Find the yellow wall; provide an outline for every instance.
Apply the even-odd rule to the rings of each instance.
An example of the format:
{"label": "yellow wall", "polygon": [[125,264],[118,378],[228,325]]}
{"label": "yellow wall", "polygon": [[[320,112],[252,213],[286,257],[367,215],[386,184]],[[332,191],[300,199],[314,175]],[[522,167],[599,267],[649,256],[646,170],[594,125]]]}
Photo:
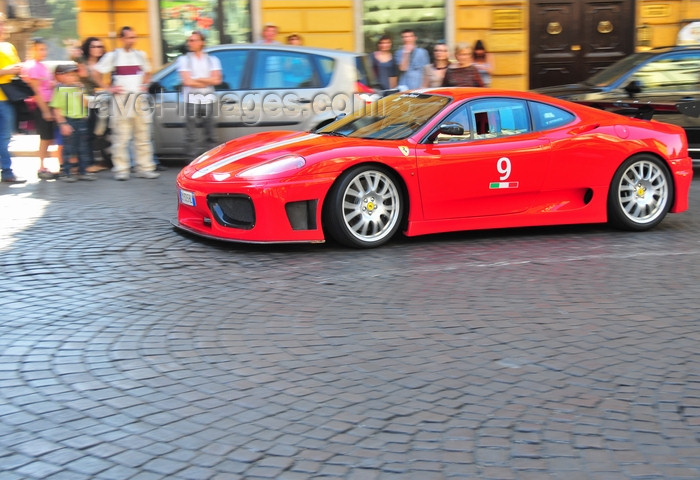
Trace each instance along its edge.
{"label": "yellow wall", "polygon": [[456,43],[465,42],[473,44],[479,39],[483,41],[488,51],[492,52],[494,57],[494,72],[492,80],[492,87],[525,90],[529,87],[528,70],[529,39],[528,35],[529,15],[529,5],[527,0],[455,0],[455,39]]}
{"label": "yellow wall", "polygon": [[[528,0],[454,0],[455,11],[445,13],[454,16],[456,28],[455,37],[456,42],[474,42],[480,38],[494,55],[495,70],[492,85],[497,88],[527,89],[528,76]],[[362,11],[355,11],[352,0],[261,0],[261,24],[272,23],[279,27],[278,41],[283,42],[289,33],[298,33],[303,37],[305,45],[354,51],[356,35],[362,36],[362,32],[355,32],[354,17],[362,15]]]}
{"label": "yellow wall", "polygon": [[696,0],[683,0],[682,4],[682,11],[685,19],[690,20],[700,20],[700,1]]}
{"label": "yellow wall", "polygon": [[[495,70],[492,85],[497,88],[528,89],[529,25],[529,0],[453,0],[454,12],[445,12],[454,19],[454,42],[474,42],[480,38],[494,55]],[[355,11],[353,0],[259,0],[261,24],[272,23],[279,27],[278,41],[283,42],[288,34],[297,33],[303,36],[304,45],[354,51],[357,37],[362,35],[361,31],[355,32],[355,19],[361,17],[362,11]],[[149,23],[148,0],[77,0],[79,37],[96,36],[102,39],[110,50],[118,47],[117,30],[124,25],[132,26],[139,37],[137,47],[152,57]],[[638,31],[649,36],[648,46],[640,48],[675,44],[677,35],[685,20],[700,19],[700,0],[636,0],[636,25],[646,27]]]}
{"label": "yellow wall", "polygon": [[122,26],[131,26],[139,37],[135,47],[146,52],[150,59],[152,55],[150,47],[150,34],[148,10],[148,0],[77,0],[78,14],[77,20],[78,28],[78,34],[81,40],[89,36],[94,36],[103,40],[108,52],[121,46],[117,36]]}
{"label": "yellow wall", "polygon": [[641,45],[641,48],[675,45],[678,33],[685,21],[693,19],[700,20],[700,1],[696,0],[637,0],[637,18],[638,32],[649,37],[648,45]]}
{"label": "yellow wall", "polygon": [[278,40],[284,44],[287,34],[296,33],[302,36],[304,45],[353,51],[355,42],[354,15],[362,12],[354,12],[352,0],[261,0],[261,12],[262,24],[271,23],[279,27]]}

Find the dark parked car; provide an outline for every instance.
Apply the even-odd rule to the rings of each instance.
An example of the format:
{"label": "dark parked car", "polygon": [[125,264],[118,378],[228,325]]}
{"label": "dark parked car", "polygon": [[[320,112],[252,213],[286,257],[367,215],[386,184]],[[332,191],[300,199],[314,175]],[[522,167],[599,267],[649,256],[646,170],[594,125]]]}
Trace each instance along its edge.
{"label": "dark parked car", "polygon": [[551,96],[594,106],[626,115],[645,117],[682,126],[686,130],[690,153],[696,163],[700,163],[700,106],[696,102],[700,102],[700,45],[658,48],[636,53],[617,62],[580,83],[541,88],[534,91]]}

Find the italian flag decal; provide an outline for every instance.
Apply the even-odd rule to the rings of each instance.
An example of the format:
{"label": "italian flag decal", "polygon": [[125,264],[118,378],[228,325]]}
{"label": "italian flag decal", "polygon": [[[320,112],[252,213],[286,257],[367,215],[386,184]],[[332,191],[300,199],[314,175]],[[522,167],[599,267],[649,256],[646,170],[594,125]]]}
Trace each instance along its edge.
{"label": "italian flag decal", "polygon": [[519,184],[519,182],[492,182],[488,185],[490,189],[507,189],[518,188]]}

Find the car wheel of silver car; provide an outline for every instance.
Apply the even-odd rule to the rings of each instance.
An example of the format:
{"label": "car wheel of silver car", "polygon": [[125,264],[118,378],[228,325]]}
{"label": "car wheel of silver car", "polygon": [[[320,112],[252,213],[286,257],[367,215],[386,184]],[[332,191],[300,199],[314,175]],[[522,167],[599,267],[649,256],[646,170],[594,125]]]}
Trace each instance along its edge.
{"label": "car wheel of silver car", "polygon": [[639,231],[651,228],[658,224],[665,216],[670,209],[674,194],[672,176],[666,164],[661,160],[651,155],[641,154],[632,157],[625,161],[618,169],[613,178],[608,198],[608,216],[611,223],[621,228]]}
{"label": "car wheel of silver car", "polygon": [[348,246],[362,248],[376,247],[389,241],[400,227],[403,214],[403,195],[401,187],[392,173],[380,167],[372,165],[357,166],[343,174],[330,191],[324,207],[324,223],[327,232],[335,241]]}

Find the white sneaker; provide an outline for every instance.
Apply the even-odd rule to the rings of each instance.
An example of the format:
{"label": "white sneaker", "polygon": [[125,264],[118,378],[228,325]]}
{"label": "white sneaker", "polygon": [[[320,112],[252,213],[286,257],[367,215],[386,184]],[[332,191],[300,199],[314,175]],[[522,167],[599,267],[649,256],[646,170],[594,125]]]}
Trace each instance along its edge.
{"label": "white sneaker", "polygon": [[129,172],[119,172],[114,174],[114,179],[120,181],[124,181],[129,180],[130,174],[129,176]]}
{"label": "white sneaker", "polygon": [[161,175],[157,172],[153,171],[140,171],[135,173],[135,176],[140,178],[153,179],[157,178]]}

